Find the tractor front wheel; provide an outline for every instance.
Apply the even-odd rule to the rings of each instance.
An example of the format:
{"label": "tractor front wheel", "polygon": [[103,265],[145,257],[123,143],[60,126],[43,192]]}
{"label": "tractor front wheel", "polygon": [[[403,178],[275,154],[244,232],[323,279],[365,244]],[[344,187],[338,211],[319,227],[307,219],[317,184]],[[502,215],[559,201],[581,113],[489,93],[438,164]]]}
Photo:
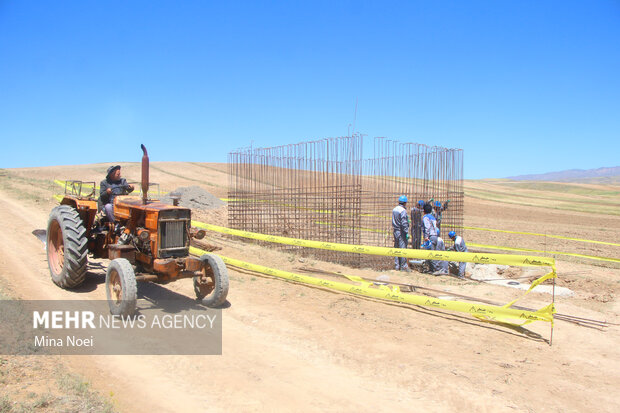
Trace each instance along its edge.
{"label": "tractor front wheel", "polygon": [[105,281],[107,298],[111,314],[123,316],[130,316],[134,314],[136,308],[137,296],[137,285],[133,268],[128,260],[123,258],[118,258],[111,261],[108,267]]}
{"label": "tractor front wheel", "polygon": [[205,254],[199,258],[204,264],[203,275],[199,277],[197,276],[193,278],[194,288],[197,297],[206,307],[216,308],[221,306],[225,303],[229,288],[229,279],[227,269],[225,264],[219,256],[212,254]]}
{"label": "tractor front wheel", "polygon": [[63,288],[73,288],[78,286],[84,281],[87,271],[88,260],[87,255],[88,251],[87,244],[86,231],[80,217],[75,209],[67,205],[61,205],[54,208],[51,212],[48,220],[46,249],[49,269],[53,282]]}

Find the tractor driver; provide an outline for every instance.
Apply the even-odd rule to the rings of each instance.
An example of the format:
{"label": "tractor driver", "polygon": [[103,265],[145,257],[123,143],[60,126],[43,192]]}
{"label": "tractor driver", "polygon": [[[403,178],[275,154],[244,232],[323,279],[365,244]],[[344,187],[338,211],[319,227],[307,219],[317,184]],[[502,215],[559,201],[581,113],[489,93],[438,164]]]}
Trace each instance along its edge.
{"label": "tractor driver", "polygon": [[126,195],[130,193],[134,190],[134,186],[130,184],[123,178],[121,178],[121,166],[119,165],[108,167],[107,172],[106,179],[102,180],[100,184],[100,188],[99,207],[104,210],[107,217],[110,222],[115,222],[114,213],[114,200],[117,195]]}

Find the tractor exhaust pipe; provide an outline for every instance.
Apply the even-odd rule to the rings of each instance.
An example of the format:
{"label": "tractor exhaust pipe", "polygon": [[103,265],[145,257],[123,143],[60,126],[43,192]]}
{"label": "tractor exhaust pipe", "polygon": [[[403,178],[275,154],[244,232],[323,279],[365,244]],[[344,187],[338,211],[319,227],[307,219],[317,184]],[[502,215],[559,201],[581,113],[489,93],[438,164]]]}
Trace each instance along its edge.
{"label": "tractor exhaust pipe", "polygon": [[142,163],[142,177],[141,181],[142,193],[142,200],[143,206],[147,204],[148,195],[149,181],[149,159],[146,147],[141,143],[141,148],[143,152]]}

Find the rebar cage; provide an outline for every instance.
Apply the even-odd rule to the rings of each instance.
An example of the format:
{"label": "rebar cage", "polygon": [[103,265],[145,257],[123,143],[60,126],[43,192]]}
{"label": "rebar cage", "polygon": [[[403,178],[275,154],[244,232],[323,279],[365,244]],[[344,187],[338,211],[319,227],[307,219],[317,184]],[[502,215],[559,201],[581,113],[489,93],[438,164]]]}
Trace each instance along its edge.
{"label": "rebar cage", "polygon": [[[400,194],[409,197],[408,213],[418,200],[451,201],[442,216],[442,235],[448,244],[447,232],[451,229],[463,227],[463,151],[413,143],[402,143],[385,138],[375,138],[373,142],[373,157],[363,158],[363,138],[360,134],[268,148],[244,148],[229,153],[229,227],[266,234],[321,241],[361,245],[394,246],[391,225],[391,211],[397,205]],[[385,257],[361,255],[275,244],[270,244],[279,248],[317,257],[324,260],[357,267],[387,268],[392,262]]]}

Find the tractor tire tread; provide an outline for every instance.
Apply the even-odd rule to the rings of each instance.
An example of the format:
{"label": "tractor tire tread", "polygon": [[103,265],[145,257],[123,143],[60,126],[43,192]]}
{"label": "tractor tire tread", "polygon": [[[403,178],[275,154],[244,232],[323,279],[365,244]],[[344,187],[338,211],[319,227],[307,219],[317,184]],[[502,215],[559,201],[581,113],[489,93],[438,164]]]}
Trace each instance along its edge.
{"label": "tractor tire tread", "polygon": [[[110,310],[113,315],[130,316],[135,313],[137,302],[137,282],[135,278],[134,270],[130,262],[124,258],[118,258],[111,261],[106,272],[106,292],[108,301],[110,304]],[[109,287],[110,276],[109,275],[112,269],[116,270],[121,280],[123,292],[123,296],[121,304],[117,307],[113,307],[111,303],[111,299]]]}
{"label": "tractor tire tread", "polygon": [[65,261],[61,273],[56,277],[52,276],[53,281],[59,286],[66,289],[74,288],[82,284],[86,277],[88,265],[88,253],[86,233],[83,223],[77,212],[73,207],[66,205],[61,205],[54,208],[50,214],[48,225],[48,231],[53,220],[58,221],[60,227],[63,235]]}
{"label": "tractor tire tread", "polygon": [[212,254],[204,254],[199,258],[204,262],[211,266],[215,280],[215,287],[212,293],[205,297],[199,297],[203,305],[212,308],[217,308],[223,305],[226,301],[229,288],[229,281],[228,272],[225,263],[218,255]]}

